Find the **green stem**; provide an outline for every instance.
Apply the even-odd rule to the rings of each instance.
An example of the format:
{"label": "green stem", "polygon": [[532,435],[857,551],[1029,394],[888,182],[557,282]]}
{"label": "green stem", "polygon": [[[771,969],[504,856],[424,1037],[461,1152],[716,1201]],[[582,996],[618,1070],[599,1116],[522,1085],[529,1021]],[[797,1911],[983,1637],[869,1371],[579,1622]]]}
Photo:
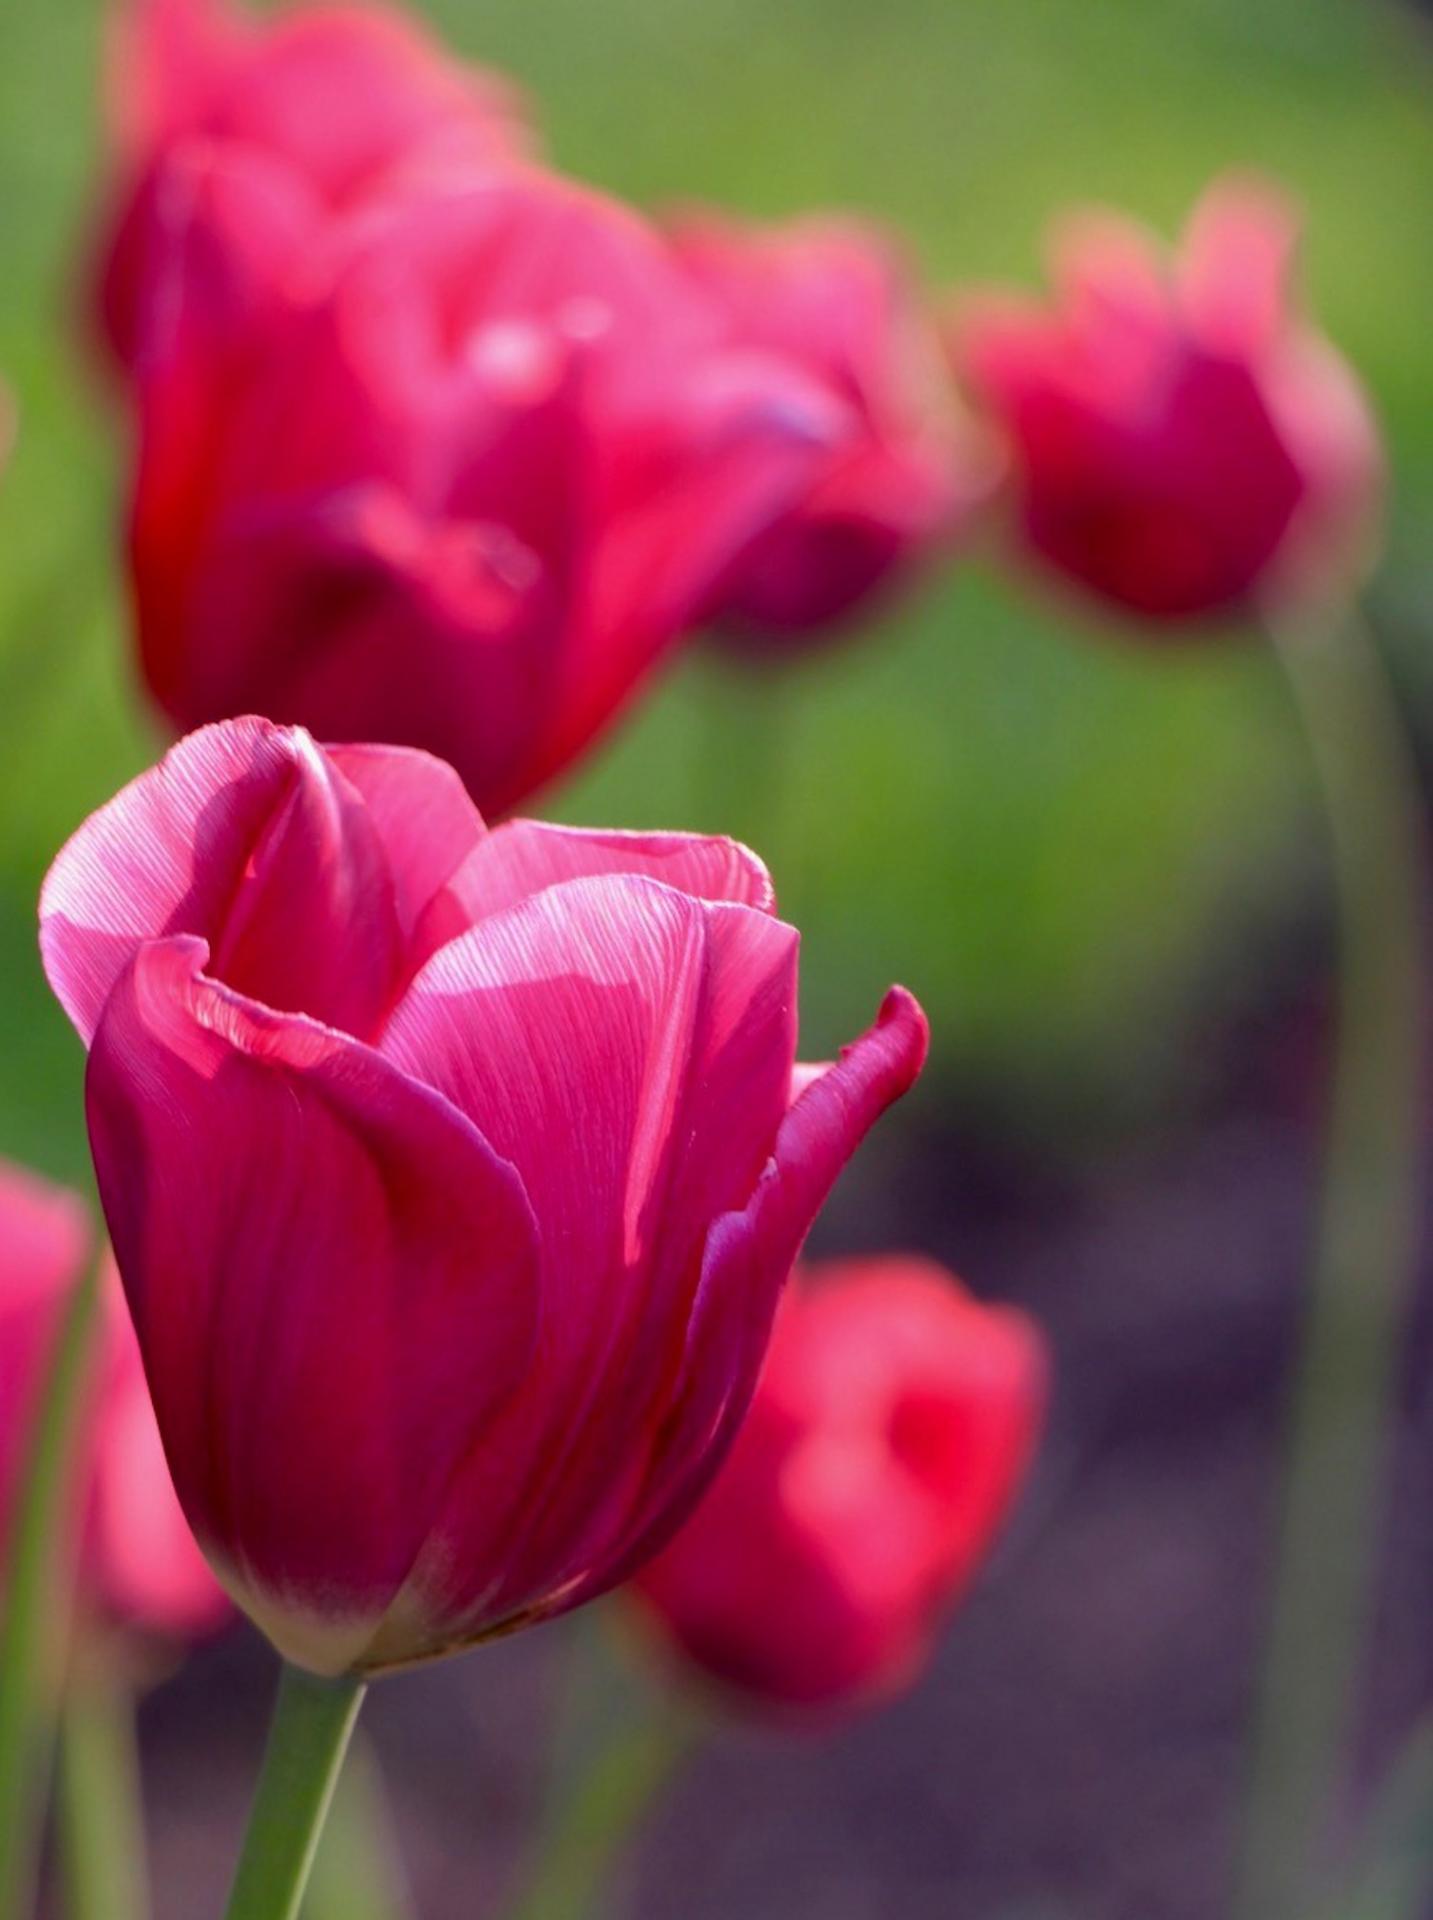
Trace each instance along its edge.
{"label": "green stem", "polygon": [[589,1920],[603,1910],[603,1889],[616,1863],[657,1794],[690,1749],[692,1731],[675,1714],[659,1712],[622,1725],[582,1771],[576,1783],[551,1810],[540,1839],[532,1880],[509,1917],[515,1920]]}
{"label": "green stem", "polygon": [[296,1920],[344,1756],[367,1687],[355,1676],[326,1681],[286,1664],[283,1670],[244,1846],[226,1911],[228,1920]]}
{"label": "green stem", "polygon": [[1428,1720],[1413,1735],[1385,1784],[1348,1893],[1329,1909],[1327,1920],[1425,1920],[1433,1887],[1433,1720]]}
{"label": "green stem", "polygon": [[1352,624],[1342,630],[1276,635],[1324,793],[1339,921],[1340,983],[1336,1052],[1317,1255],[1307,1305],[1289,1429],[1281,1532],[1266,1659],[1253,1741],[1248,1822],[1235,1912],[1239,1920],[1302,1920],[1317,1907],[1321,1836],[1326,1834],[1353,1728],[1369,1624],[1388,1464],[1391,1395],[1415,1269],[1424,958],[1421,804],[1416,774],[1395,702],[1371,637]]}
{"label": "green stem", "polygon": [[143,1920],[149,1911],[141,1789],[132,1693],[110,1671],[96,1671],[71,1684],[65,1703],[61,1733],[60,1828],[68,1920]]}
{"label": "green stem", "polygon": [[715,656],[702,661],[692,824],[703,831],[729,833],[749,845],[769,866],[780,897],[789,891],[797,878],[791,871],[798,859],[792,804],[794,793],[794,711],[790,665]]}
{"label": "green stem", "polygon": [[303,1910],[304,1920],[409,1920],[412,1908],[402,1872],[397,1839],[377,1757],[360,1733],[355,1738],[335,1793],[331,1813],[319,1845]]}
{"label": "green stem", "polygon": [[16,1508],[4,1589],[4,1612],[0,1630],[0,1920],[23,1920],[32,1904],[44,1786],[49,1774],[60,1669],[69,1619],[65,1498],[70,1482],[87,1363],[93,1335],[98,1295],[97,1270],[92,1270],[74,1291],[61,1326],[32,1434],[31,1451]]}

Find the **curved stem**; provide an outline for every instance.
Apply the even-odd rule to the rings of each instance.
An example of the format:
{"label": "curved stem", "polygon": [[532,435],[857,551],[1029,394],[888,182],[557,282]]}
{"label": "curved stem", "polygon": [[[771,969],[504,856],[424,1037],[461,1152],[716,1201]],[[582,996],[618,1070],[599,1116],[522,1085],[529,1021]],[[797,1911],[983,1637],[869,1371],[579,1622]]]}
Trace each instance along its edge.
{"label": "curved stem", "polygon": [[614,1732],[576,1767],[575,1780],[565,1767],[559,1774],[540,1834],[531,1882],[512,1910],[509,1920],[583,1920],[602,1912],[604,1886],[619,1857],[661,1789],[690,1750],[694,1731],[692,1723],[664,1701],[656,1710],[620,1719]]}
{"label": "curved stem", "polygon": [[1389,1406],[1416,1261],[1424,955],[1421,806],[1416,770],[1374,642],[1360,627],[1275,635],[1325,796],[1338,912],[1340,975],[1336,1051],[1317,1256],[1307,1303],[1289,1430],[1281,1535],[1265,1668],[1256,1722],[1245,1849],[1235,1910],[1239,1920],[1300,1920],[1316,1909],[1320,1850],[1351,1735],[1371,1610],[1390,1438]]}
{"label": "curved stem", "polygon": [[65,1702],[61,1732],[59,1820],[67,1920],[143,1920],[149,1912],[142,1805],[132,1692],[113,1672],[100,1668],[71,1683]]}
{"label": "curved stem", "polygon": [[30,1456],[15,1515],[5,1571],[0,1646],[0,1920],[22,1920],[32,1900],[43,1786],[49,1774],[59,1670],[68,1618],[69,1579],[65,1575],[64,1497],[70,1481],[75,1441],[98,1300],[97,1268],[92,1270],[74,1291],[61,1327],[33,1431]]}
{"label": "curved stem", "polygon": [[331,1799],[366,1688],[364,1681],[350,1676],[327,1682],[286,1664],[283,1669],[249,1825],[226,1911],[227,1920],[296,1920]]}

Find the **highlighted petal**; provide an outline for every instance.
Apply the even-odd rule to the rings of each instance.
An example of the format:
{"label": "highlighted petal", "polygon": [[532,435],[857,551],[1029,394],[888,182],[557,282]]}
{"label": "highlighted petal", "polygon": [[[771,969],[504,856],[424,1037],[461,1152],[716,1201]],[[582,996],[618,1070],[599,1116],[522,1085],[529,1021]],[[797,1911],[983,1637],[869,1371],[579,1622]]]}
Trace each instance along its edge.
{"label": "highlighted petal", "polygon": [[207,979],[201,941],[177,939],[143,946],[116,984],[95,1039],[88,1080],[89,1119],[99,1184],[179,1499],[217,1573],[288,1655],[322,1672],[344,1668],[403,1583],[457,1463],[522,1383],[530,1361],[539,1302],[533,1218],[517,1175],[441,1098],[403,1078],[370,1050],[302,1019],[278,1017]]}

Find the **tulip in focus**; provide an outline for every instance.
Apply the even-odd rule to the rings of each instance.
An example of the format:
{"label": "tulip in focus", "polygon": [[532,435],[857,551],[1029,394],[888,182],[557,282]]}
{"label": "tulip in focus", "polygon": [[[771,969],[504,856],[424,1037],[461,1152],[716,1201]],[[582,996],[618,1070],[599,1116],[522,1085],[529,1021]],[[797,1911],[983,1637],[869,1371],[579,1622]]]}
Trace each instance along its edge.
{"label": "tulip in focus", "polygon": [[131,544],[141,663],[154,698],[180,729],[258,709],[332,739],[378,738],[435,752],[456,767],[482,809],[503,813],[560,770],[610,724],[660,657],[700,618],[733,559],[801,493],[843,424],[840,405],[797,367],[729,341],[723,317],[648,225],[613,200],[531,168],[403,194],[315,240],[303,210],[213,156],[194,163],[145,357]]}
{"label": "tulip in focus", "polygon": [[111,37],[107,82],[118,178],[100,272],[100,327],[118,363],[131,370],[144,351],[144,313],[166,278],[167,256],[183,220],[196,157],[213,158],[260,196],[271,196],[300,211],[313,227],[361,204],[413,172],[453,166],[481,166],[508,159],[528,144],[520,103],[507,82],[450,58],[404,12],[379,4],[294,4],[262,17],[222,0],[120,0]]}
{"label": "tulip in focus", "polygon": [[1349,366],[1302,314],[1290,286],[1299,220],[1289,202],[1271,186],[1232,178],[1215,184],[1195,209],[1176,255],[1167,262],[1145,230],[1114,215],[1091,215],[1066,223],[1054,250],[1052,307],[1014,296],[968,299],[952,330],[954,365],[1009,438],[1020,535],[1042,562],[1099,599],[1151,624],[1229,617],[1345,591],[1368,563],[1382,479],[1380,445],[1368,404]]}
{"label": "tulip in focus", "polygon": [[836,1708],[866,1705],[914,1683],[953,1605],[968,1585],[1021,1486],[1042,1423],[1047,1361],[1041,1336],[1021,1313],[977,1304],[941,1267],[914,1257],[883,1257],[836,1263],[797,1273],[782,1305],[753,1407],[728,1462],[696,1513],[633,1586],[659,1636],[711,1680],[767,1705]]}
{"label": "tulip in focus", "polygon": [[765,868],[734,843],[672,835],[578,832],[521,821],[487,832],[451,769],[421,753],[376,746],[320,747],[304,732],[249,718],[195,733],[88,821],[58,857],[42,893],[42,952],[51,983],[89,1047],[86,1109],[101,1194],[180,1500],[220,1580],[289,1659],[320,1673],[371,1672],[437,1656],[575,1606],[635,1572],[697,1500],[746,1412],[782,1286],[815,1211],[866,1129],[921,1069],[926,1023],[910,995],[893,989],[875,1026],[832,1066],[795,1067],[797,932],[777,918]]}
{"label": "tulip in focus", "polygon": [[[128,1314],[116,1275],[108,1263],[101,1277],[98,1333],[81,1420],[75,1494],[81,1604],[86,1617],[179,1638],[217,1626],[226,1604],[195,1544],[174,1494]],[[79,1197],[0,1161],[0,1541],[8,1538],[45,1380],[67,1307],[91,1254],[89,1223]]]}
{"label": "tulip in focus", "polygon": [[972,438],[942,386],[938,343],[904,264],[884,235],[853,221],[806,219],[772,230],[745,228],[712,213],[695,212],[674,220],[671,241],[690,273],[722,307],[734,340],[797,367],[827,394],[838,424],[801,494],[737,561],[716,600],[714,616],[727,637],[749,648],[797,644],[858,615],[951,542],[983,486]]}

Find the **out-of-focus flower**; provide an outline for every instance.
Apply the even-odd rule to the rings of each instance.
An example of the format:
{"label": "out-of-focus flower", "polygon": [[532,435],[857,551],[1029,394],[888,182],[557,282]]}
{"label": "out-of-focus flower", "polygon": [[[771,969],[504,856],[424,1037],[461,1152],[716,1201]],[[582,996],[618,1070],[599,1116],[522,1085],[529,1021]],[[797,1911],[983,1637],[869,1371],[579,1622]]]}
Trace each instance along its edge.
{"label": "out-of-focus flower", "polygon": [[[189,1635],[216,1625],[228,1609],[180,1510],[167,1469],[131,1323],[113,1267],[107,1262],[101,1280],[98,1335],[82,1413],[75,1490],[81,1596],[86,1615],[170,1635]],[[79,1198],[0,1161],[0,1543],[8,1538],[44,1380],[69,1300],[90,1255],[90,1228]]]}
{"label": "out-of-focus flower", "polygon": [[253,178],[318,221],[345,212],[417,171],[486,164],[510,157],[528,143],[520,103],[507,81],[451,59],[405,14],[380,4],[296,4],[262,18],[220,0],[119,0],[108,62],[108,91],[119,179],[102,258],[100,296],[102,329],[118,362],[131,369],[142,355],[145,312],[165,274],[165,256],[192,177],[192,149],[219,150],[227,167]]}
{"label": "out-of-focus flower", "polygon": [[949,1611],[972,1577],[1022,1482],[1042,1421],[1047,1369],[1043,1340],[1025,1315],[976,1303],[944,1270],[920,1258],[884,1257],[836,1263],[797,1275],[782,1304],[752,1410],[725,1467],[697,1511],[632,1588],[664,1638],[716,1682],[773,1705],[850,1707],[888,1695],[915,1680]]}
{"label": "out-of-focus flower", "polygon": [[920,1071],[926,1022],[910,996],[893,989],[875,1026],[830,1067],[795,1070],[797,933],[775,917],[768,875],[753,855],[725,840],[575,832],[520,821],[488,834],[451,770],[423,754],[383,747],[318,748],[306,733],[248,719],[196,733],[87,822],[55,862],[42,897],[42,949],[50,981],[89,1046],[88,1118],[100,1189],[181,1502],[222,1582],[287,1656],[320,1672],[368,1671],[431,1657],[574,1606],[635,1571],[697,1499],[747,1408],[782,1285],[814,1213],[865,1130]]}
{"label": "out-of-focus flower", "polygon": [[1382,472],[1379,437],[1364,395],[1348,365],[1301,314],[1289,288],[1298,222],[1290,203],[1271,186],[1234,178],[1214,184],[1195,210],[1175,259],[1166,264],[1152,235],[1114,215],[1093,214],[1066,223],[1054,250],[1055,305],[1050,310],[1016,297],[971,297],[957,312],[951,335],[954,365],[1009,436],[1020,527],[1027,546],[1067,578],[1141,620],[1167,622],[1249,613],[1254,607],[1338,591],[1366,565],[1373,545]]}
{"label": "out-of-focus flower", "polygon": [[286,194],[216,154],[197,157],[167,254],[173,280],[154,308],[131,539],[143,668],[156,699],[181,728],[258,709],[334,738],[379,738],[434,751],[457,767],[480,807],[504,812],[567,763],[614,717],[659,655],[699,618],[730,561],[803,490],[842,422],[839,403],[792,365],[731,343],[721,314],[647,225],[615,202],[536,170],[505,169],[469,186],[411,192],[352,222],[314,258],[308,219]]}
{"label": "out-of-focus flower", "polygon": [[905,264],[885,235],[853,221],[807,219],[769,230],[741,226],[708,211],[687,213],[672,221],[672,242],[690,273],[721,304],[734,340],[797,366],[829,395],[836,422],[825,456],[792,506],[741,557],[719,595],[712,615],[729,637],[748,646],[800,643],[866,609],[878,591],[893,587],[950,540],[987,483],[984,465],[943,381],[938,341]]}

